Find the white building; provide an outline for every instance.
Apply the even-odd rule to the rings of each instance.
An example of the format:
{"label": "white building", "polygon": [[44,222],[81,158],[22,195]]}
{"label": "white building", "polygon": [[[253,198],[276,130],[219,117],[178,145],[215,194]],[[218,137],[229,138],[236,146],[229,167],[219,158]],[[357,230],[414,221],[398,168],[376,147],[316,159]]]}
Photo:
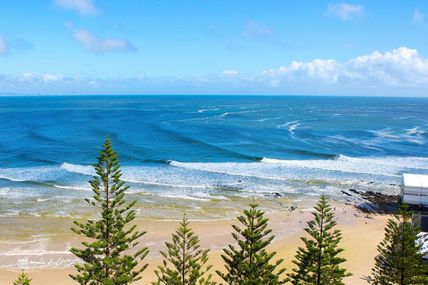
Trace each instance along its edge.
{"label": "white building", "polygon": [[401,201],[410,205],[428,207],[428,175],[413,174],[403,173],[402,177],[401,194]]}
{"label": "white building", "polygon": [[424,254],[423,255],[423,259],[428,260],[428,233],[424,232],[422,232],[418,234],[418,238],[416,242],[421,245],[420,253]]}

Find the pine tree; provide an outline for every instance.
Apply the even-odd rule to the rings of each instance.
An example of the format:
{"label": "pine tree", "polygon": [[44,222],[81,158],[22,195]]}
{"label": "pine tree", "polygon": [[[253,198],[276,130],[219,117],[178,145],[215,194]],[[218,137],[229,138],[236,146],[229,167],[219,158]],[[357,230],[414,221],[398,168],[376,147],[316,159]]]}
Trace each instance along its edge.
{"label": "pine tree", "polygon": [[31,280],[27,274],[23,271],[20,271],[22,272],[18,275],[18,279],[12,284],[15,285],[30,285]]}
{"label": "pine tree", "polygon": [[277,285],[287,283],[281,277],[285,270],[279,267],[283,260],[271,261],[276,254],[275,252],[269,253],[266,248],[275,237],[270,234],[272,230],[268,228],[268,218],[264,217],[264,212],[259,209],[257,204],[251,203],[248,209],[244,211],[243,215],[238,217],[238,221],[242,224],[243,228],[233,225],[234,232],[232,234],[233,238],[237,241],[237,246],[230,245],[225,249],[222,257],[225,263],[226,273],[217,271],[220,277],[230,285]]}
{"label": "pine tree", "polygon": [[92,199],[85,199],[90,205],[99,209],[101,216],[95,219],[90,219],[84,223],[75,221],[75,226],[72,230],[85,238],[82,249],[72,248],[71,252],[83,262],[74,266],[79,274],[69,276],[80,284],[101,285],[120,285],[129,284],[141,278],[141,274],[148,265],[138,267],[138,263],[144,259],[148,253],[148,249],[144,247],[131,254],[126,252],[137,247],[139,238],[145,234],[136,230],[136,226],[129,224],[135,219],[136,213],[134,209],[135,201],[129,203],[124,200],[125,192],[128,188],[121,179],[121,172],[117,153],[113,150],[111,142],[107,137],[98,159],[98,163],[94,165],[96,174],[90,182],[93,193]]}
{"label": "pine tree", "polygon": [[378,246],[378,255],[375,259],[375,266],[372,270],[373,274],[371,283],[379,285],[392,285],[398,284],[403,285],[424,284],[428,284],[428,267],[422,259],[421,244],[417,242],[419,230],[418,227],[412,224],[412,214],[408,209],[407,205],[403,205],[394,216],[394,218],[389,219],[386,227],[384,240]]}
{"label": "pine tree", "polygon": [[161,251],[161,255],[164,257],[163,263],[155,272],[159,281],[151,283],[154,285],[214,285],[217,284],[211,280],[211,273],[206,278],[202,277],[210,270],[212,266],[207,266],[204,268],[208,260],[208,249],[204,250],[200,249],[199,238],[190,228],[188,219],[184,216],[177,230],[172,235],[172,242],[166,242],[167,251]]}
{"label": "pine tree", "polygon": [[335,229],[336,223],[334,220],[334,214],[329,204],[326,196],[322,195],[315,207],[314,218],[308,222],[308,227],[304,230],[309,234],[310,238],[302,237],[301,239],[304,243],[304,247],[299,247],[293,263],[297,266],[289,276],[292,284],[299,285],[343,285],[343,278],[351,275],[345,269],[340,266],[346,260],[338,256],[344,249],[338,247],[341,240],[341,232]]}

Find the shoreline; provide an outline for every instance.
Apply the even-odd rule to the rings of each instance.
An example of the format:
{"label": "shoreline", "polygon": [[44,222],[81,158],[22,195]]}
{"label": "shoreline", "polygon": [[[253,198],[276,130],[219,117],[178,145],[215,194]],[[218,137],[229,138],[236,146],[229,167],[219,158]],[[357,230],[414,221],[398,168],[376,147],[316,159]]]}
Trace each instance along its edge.
{"label": "shoreline", "polygon": [[[342,230],[343,239],[340,245],[345,249],[343,256],[348,260],[343,265],[354,275],[345,279],[346,284],[361,284],[365,282],[361,279],[370,274],[371,267],[374,263],[374,257],[377,253],[376,246],[382,240],[388,215],[372,214],[368,215],[351,206],[341,203],[333,202],[332,206],[335,211],[338,228]],[[268,249],[277,251],[276,257],[286,260],[283,264],[287,268],[287,272],[291,272],[293,259],[298,247],[301,243],[300,238],[303,234],[306,223],[312,216],[311,211],[298,209],[292,212],[286,211],[267,212],[267,216],[270,220],[269,226],[273,231],[275,238]],[[223,263],[221,259],[222,248],[233,241],[231,235],[232,229],[231,225],[237,222],[235,218],[209,221],[190,221],[193,229],[200,237],[202,248],[210,248],[209,263],[213,265],[211,272],[215,280],[219,281],[218,277],[214,270],[223,270]],[[141,238],[140,245],[149,247],[150,253],[144,261],[150,265],[143,274],[142,279],[134,284],[146,284],[154,280],[155,276],[153,269],[162,261],[158,251],[164,249],[164,242],[169,240],[171,234],[177,226],[177,221],[135,220],[139,230],[146,230],[147,234]],[[43,268],[26,270],[30,275],[33,285],[57,285],[60,281],[61,285],[76,284],[68,275],[74,271],[74,266],[69,266],[62,268]],[[61,248],[65,243],[67,247],[79,245],[79,237],[69,238],[73,235],[66,234],[54,241],[51,247]],[[12,284],[20,270],[0,268],[0,284]]]}

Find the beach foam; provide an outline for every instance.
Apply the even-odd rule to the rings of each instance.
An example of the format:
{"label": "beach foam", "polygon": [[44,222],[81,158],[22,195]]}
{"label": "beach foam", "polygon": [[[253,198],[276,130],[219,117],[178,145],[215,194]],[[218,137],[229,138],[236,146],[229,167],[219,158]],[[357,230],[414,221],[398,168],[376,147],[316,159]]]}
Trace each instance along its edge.
{"label": "beach foam", "polygon": [[286,160],[267,158],[263,158],[261,162],[247,163],[237,163],[233,162],[221,163],[190,163],[171,161],[170,164],[172,166],[204,171],[220,173],[232,175],[247,176],[259,178],[284,180],[285,179],[304,179],[313,176],[313,178],[334,178],[335,172],[338,177],[347,174],[359,180],[359,175],[368,176],[377,175],[391,177],[398,177],[404,171],[412,169],[418,171],[428,171],[428,158],[414,157],[377,157],[357,158],[341,155],[334,159],[300,160]]}
{"label": "beach foam", "polygon": [[94,168],[93,166],[81,165],[73,164],[65,162],[63,163],[62,163],[60,167],[66,171],[80,174],[93,176],[95,173]]}
{"label": "beach foam", "polygon": [[337,158],[329,160],[282,160],[266,158],[261,159],[263,163],[273,163],[293,167],[310,168],[324,170],[340,171],[342,172],[366,174],[376,174],[388,176],[395,176],[400,175],[402,171],[409,169],[424,170],[428,171],[428,157],[369,157],[361,158],[351,157],[343,155],[339,155]]}
{"label": "beach foam", "polygon": [[[352,183],[364,185],[370,182],[381,184],[400,183],[400,173],[407,171],[422,173],[428,172],[428,157],[353,157],[340,155],[333,159],[288,160],[264,157],[261,161],[247,162],[182,162],[171,160],[166,164],[134,166],[124,166],[122,179],[134,185],[132,191],[140,191],[162,193],[162,189],[169,193],[171,189],[182,189],[184,193],[214,191],[221,185],[228,187],[237,187],[243,191],[275,185],[287,184],[291,181],[300,181],[311,184],[315,181],[324,181],[324,183],[331,183],[348,184]],[[44,187],[54,187],[58,189],[83,191],[89,190],[88,177],[94,175],[93,166],[73,164],[65,162],[56,167],[40,167],[5,169],[0,169],[0,177],[19,182],[39,182]],[[17,191],[4,188],[0,194],[8,195]],[[285,189],[291,185],[283,185]]]}

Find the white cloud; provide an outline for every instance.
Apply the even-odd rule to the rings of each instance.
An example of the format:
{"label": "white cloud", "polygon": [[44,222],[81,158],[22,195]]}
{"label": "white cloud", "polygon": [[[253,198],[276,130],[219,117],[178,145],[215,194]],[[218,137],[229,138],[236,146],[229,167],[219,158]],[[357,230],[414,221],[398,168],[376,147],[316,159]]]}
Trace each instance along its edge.
{"label": "white cloud", "polygon": [[358,16],[359,16],[363,15],[364,9],[361,5],[357,5],[346,3],[339,3],[337,4],[333,4],[329,5],[328,10],[329,13],[337,17],[343,21],[348,21],[353,19]]}
{"label": "white cloud", "polygon": [[72,10],[77,12],[82,15],[94,15],[98,12],[92,0],[55,0],[55,4],[60,7],[67,10]]}
{"label": "white cloud", "polygon": [[276,84],[279,79],[294,80],[319,80],[329,82],[337,82],[338,76],[339,64],[335,60],[327,59],[316,59],[309,62],[304,62],[294,61],[287,66],[280,67],[276,69],[271,69],[261,73],[275,80],[271,82]]}
{"label": "white cloud", "polygon": [[416,23],[423,23],[424,21],[425,16],[424,15],[420,10],[416,9],[414,12],[413,17],[413,22]]}
{"label": "white cloud", "polygon": [[234,70],[224,70],[223,73],[224,76],[233,77],[233,76],[237,76],[239,73],[238,71]]}
{"label": "white cloud", "polygon": [[428,85],[428,60],[420,55],[416,50],[405,47],[401,47],[384,53],[376,51],[366,55],[356,57],[344,62],[340,62],[332,59],[317,59],[307,62],[303,62],[295,61],[286,66],[267,70],[262,73],[262,77],[273,85],[278,85],[293,82],[317,83],[331,85],[359,85],[384,86],[413,86]]}
{"label": "white cloud", "polygon": [[1,35],[0,38],[0,55],[5,54],[7,53],[9,48],[8,49],[8,45],[4,38]]}
{"label": "white cloud", "polygon": [[34,73],[29,72],[21,74],[16,78],[20,82],[40,82],[45,83],[62,82],[66,79],[68,79],[63,75],[65,74],[57,73]]}
{"label": "white cloud", "polygon": [[78,29],[73,32],[73,36],[74,40],[88,50],[94,53],[103,53],[117,51],[134,51],[135,49],[129,41],[125,39],[101,39],[95,36],[87,30],[82,29]]}

